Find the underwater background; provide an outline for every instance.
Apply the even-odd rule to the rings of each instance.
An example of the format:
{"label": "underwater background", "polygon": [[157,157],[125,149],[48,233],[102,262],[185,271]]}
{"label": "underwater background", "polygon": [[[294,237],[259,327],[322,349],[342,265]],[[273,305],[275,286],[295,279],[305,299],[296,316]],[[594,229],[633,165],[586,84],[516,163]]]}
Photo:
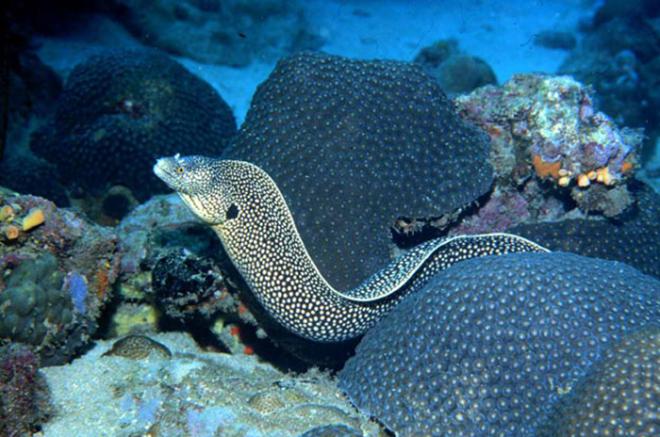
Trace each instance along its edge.
{"label": "underwater background", "polygon": [[[2,5],[0,89],[0,436],[471,436],[660,435],[660,3],[652,0],[465,1],[397,0],[61,0],[8,1]],[[225,167],[229,160],[250,162],[252,166]],[[251,218],[264,211],[270,227]]]}

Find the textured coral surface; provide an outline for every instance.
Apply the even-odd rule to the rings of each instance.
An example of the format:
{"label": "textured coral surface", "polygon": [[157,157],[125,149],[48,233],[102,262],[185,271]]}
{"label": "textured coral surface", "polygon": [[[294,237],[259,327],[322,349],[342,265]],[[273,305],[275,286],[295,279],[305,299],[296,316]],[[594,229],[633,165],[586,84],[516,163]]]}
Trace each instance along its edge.
{"label": "textured coral surface", "polygon": [[48,390],[42,375],[38,373],[39,362],[38,358],[29,348],[19,345],[12,344],[0,347],[0,435],[8,437],[20,437],[30,435],[37,430],[39,425],[44,422],[51,411],[48,404]]}
{"label": "textured coral surface", "polygon": [[657,322],[660,316],[660,282],[623,264],[558,252],[543,254],[519,254],[475,259],[458,264],[440,274],[425,289],[405,300],[363,338],[354,356],[339,374],[340,385],[358,407],[401,435],[531,435],[547,416],[553,403],[574,386],[603,354],[608,346],[633,330]]}
{"label": "textured coral surface", "polygon": [[345,289],[354,286],[382,267],[389,258],[390,227],[399,216],[416,217],[439,216],[465,205],[489,189],[493,173],[487,161],[488,144],[483,135],[456,116],[451,105],[436,83],[417,66],[392,61],[358,61],[322,54],[303,53],[280,61],[268,80],[258,88],[244,125],[224,157],[251,161],[266,170],[279,186],[288,202],[304,242],[321,271],[335,287]]}
{"label": "textured coral surface", "polygon": [[559,404],[557,409],[539,434],[545,436],[588,435],[615,435],[652,436],[660,434],[660,426],[658,415],[660,408],[660,343],[660,325],[654,325],[626,337],[618,344],[606,351],[602,360],[596,364],[584,380],[577,385]]}
{"label": "textured coral surface", "polygon": [[150,172],[156,157],[178,153],[220,155],[229,136],[235,133],[235,121],[230,109],[212,87],[187,71],[179,64],[160,52],[154,50],[111,51],[93,56],[73,69],[67,81],[52,124],[35,135],[31,147],[38,154],[57,165],[62,177],[71,185],[98,192],[117,184],[128,186],[140,200],[155,192],[161,192],[165,189]]}
{"label": "textured coral surface", "polygon": [[0,197],[0,281],[0,340],[22,342],[31,346],[39,354],[42,364],[55,364],[68,360],[87,343],[97,327],[96,323],[104,306],[112,297],[112,287],[118,275],[119,257],[116,253],[116,237],[112,230],[90,223],[82,216],[72,211],[58,208],[50,201],[34,196],[5,195]]}
{"label": "textured coral surface", "polygon": [[545,222],[515,226],[508,231],[529,238],[550,249],[576,253],[587,256],[620,261],[624,262],[647,274],[660,278],[660,196],[649,188],[645,187],[636,193],[638,200],[637,208],[618,221],[604,220],[572,219],[555,222]]}

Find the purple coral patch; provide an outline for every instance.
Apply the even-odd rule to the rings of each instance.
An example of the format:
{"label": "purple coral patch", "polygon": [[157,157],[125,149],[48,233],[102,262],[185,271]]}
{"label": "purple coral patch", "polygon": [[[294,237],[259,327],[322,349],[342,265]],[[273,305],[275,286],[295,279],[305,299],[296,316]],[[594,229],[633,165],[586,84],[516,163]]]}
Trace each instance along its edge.
{"label": "purple coral patch", "polygon": [[85,314],[86,310],[86,305],[85,301],[88,293],[88,289],[86,281],[84,277],[76,272],[70,272],[67,276],[65,283],[65,286],[69,291],[74,308],[79,314]]}

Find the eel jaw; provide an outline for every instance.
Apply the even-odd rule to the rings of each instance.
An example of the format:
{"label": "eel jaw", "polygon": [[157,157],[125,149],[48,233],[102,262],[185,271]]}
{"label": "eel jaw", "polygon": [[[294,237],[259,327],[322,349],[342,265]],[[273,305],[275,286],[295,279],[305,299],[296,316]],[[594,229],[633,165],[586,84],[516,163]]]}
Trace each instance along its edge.
{"label": "eel jaw", "polygon": [[183,165],[180,159],[180,154],[176,154],[175,156],[158,158],[152,169],[155,175],[160,179],[171,189],[179,194],[184,193],[190,194],[190,191],[186,188],[184,183],[181,180],[181,176],[176,171],[177,168]]}
{"label": "eel jaw", "polygon": [[175,177],[168,168],[171,167],[172,158],[159,158],[156,162],[153,167],[153,171],[155,175],[171,188],[178,192],[176,187],[172,183]]}

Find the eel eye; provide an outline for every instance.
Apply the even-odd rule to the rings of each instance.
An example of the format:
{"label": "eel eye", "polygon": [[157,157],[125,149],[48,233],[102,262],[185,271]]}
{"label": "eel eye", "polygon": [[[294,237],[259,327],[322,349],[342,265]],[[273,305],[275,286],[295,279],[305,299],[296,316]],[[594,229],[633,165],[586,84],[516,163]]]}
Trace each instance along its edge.
{"label": "eel eye", "polygon": [[238,218],[239,210],[236,204],[232,203],[228,209],[226,213],[226,219],[228,220],[235,219],[237,216]]}
{"label": "eel eye", "polygon": [[184,168],[182,166],[178,166],[175,171],[176,171],[177,174],[183,174],[184,172]]}

